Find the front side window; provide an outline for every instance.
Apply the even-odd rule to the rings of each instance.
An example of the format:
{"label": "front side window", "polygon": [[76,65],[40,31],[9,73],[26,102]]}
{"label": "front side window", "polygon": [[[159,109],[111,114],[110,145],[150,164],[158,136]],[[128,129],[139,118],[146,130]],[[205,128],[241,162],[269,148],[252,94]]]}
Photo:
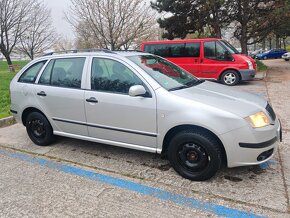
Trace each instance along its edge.
{"label": "front side window", "polygon": [[149,75],[164,88],[169,91],[171,91],[190,87],[198,84],[203,81],[196,78],[181,68],[166,60],[157,56],[151,55],[139,55],[137,56],[133,56],[127,57],[132,61],[139,66]]}
{"label": "front side window", "polygon": [[85,58],[80,57],[82,58],[77,57],[79,58],[71,58],[59,59],[51,60],[49,64],[47,66],[40,78],[39,83],[40,84],[62,87],[71,88],[81,88],[81,82],[84,64],[85,62]]}
{"label": "front side window", "polygon": [[204,45],[204,57],[210,59],[226,61],[231,61],[232,59],[230,54],[221,44],[216,41],[211,41],[209,42],[205,42]]}
{"label": "front side window", "polygon": [[124,94],[128,94],[130,87],[134,85],[143,85],[143,82],[127,67],[121,63],[117,61],[109,59],[99,58],[93,58],[91,73],[91,89],[97,91],[101,91],[115,93]]}
{"label": "front side window", "polygon": [[47,61],[41,61],[39,62],[38,62],[28,68],[20,77],[18,81],[20,82],[27,83],[34,83],[38,74],[46,62]]}

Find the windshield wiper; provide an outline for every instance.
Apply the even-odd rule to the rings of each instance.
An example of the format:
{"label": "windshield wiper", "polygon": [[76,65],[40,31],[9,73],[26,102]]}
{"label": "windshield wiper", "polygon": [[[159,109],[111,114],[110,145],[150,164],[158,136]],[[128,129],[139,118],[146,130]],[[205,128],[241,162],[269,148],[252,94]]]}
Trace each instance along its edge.
{"label": "windshield wiper", "polygon": [[181,86],[175,87],[168,90],[169,91],[173,91],[182,89],[187,88],[190,86],[183,85]]}
{"label": "windshield wiper", "polygon": [[195,85],[197,85],[202,83],[206,80],[199,79],[201,80],[192,80],[186,83],[186,86],[191,87]]}

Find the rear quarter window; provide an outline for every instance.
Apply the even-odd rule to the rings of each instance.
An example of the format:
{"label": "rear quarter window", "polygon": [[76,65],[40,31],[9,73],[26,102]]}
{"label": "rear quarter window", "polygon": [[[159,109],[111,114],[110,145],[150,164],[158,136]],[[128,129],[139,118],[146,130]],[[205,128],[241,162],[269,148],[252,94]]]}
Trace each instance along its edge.
{"label": "rear quarter window", "polygon": [[36,79],[38,74],[41,70],[46,62],[46,59],[45,61],[41,61],[34,64],[24,71],[20,77],[18,81],[18,82],[27,83],[34,83]]}

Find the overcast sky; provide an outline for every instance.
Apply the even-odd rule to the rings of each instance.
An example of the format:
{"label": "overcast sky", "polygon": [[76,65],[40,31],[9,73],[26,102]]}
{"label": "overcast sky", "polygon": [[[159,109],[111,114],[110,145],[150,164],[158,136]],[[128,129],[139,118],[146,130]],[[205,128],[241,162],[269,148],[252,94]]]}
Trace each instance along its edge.
{"label": "overcast sky", "polygon": [[54,27],[56,28],[57,32],[65,37],[70,38],[74,38],[73,31],[72,27],[70,25],[64,18],[64,11],[67,11],[69,6],[70,6],[70,0],[42,0],[47,6],[51,11],[52,18]]}

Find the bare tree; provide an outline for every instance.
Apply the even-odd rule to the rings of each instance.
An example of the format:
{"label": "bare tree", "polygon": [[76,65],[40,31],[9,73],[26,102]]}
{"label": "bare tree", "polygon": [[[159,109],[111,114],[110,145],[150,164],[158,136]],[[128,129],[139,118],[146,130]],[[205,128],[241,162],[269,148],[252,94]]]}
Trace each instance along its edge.
{"label": "bare tree", "polygon": [[29,21],[29,25],[25,30],[19,37],[20,41],[18,47],[17,45],[17,50],[22,53],[26,55],[31,59],[34,59],[35,55],[36,55],[50,48],[57,39],[57,35],[54,29],[51,24],[52,24],[50,10],[48,10],[44,3],[35,2],[32,6],[29,16],[28,21]]}
{"label": "bare tree", "polygon": [[71,50],[75,49],[75,44],[73,40],[67,38],[59,37],[57,41],[57,42],[54,43],[53,48],[54,51],[58,51]]}
{"label": "bare tree", "polygon": [[150,5],[143,0],[97,0],[99,1],[91,0],[71,0],[72,5],[66,15],[68,20],[76,30],[78,37],[83,44],[87,43],[90,45],[96,46],[113,49],[111,50],[119,49],[123,47],[129,47],[137,38],[141,38],[148,34],[149,30],[156,24],[156,18],[154,12],[151,10]]}
{"label": "bare tree", "polygon": [[32,4],[32,0],[0,0],[0,50],[3,55],[6,59],[8,64],[11,65],[12,63],[10,55],[17,43],[21,34],[23,33],[26,27],[27,21],[27,16]]}

